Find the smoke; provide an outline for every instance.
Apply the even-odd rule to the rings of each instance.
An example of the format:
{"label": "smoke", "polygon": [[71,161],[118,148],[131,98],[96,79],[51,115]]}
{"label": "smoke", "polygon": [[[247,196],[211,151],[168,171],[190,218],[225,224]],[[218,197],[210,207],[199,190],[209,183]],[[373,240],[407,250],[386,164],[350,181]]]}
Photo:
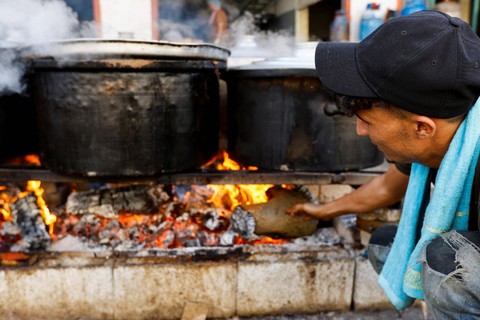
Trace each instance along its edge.
{"label": "smoke", "polygon": [[21,93],[25,86],[22,82],[22,77],[25,71],[25,66],[17,60],[15,49],[5,49],[6,47],[23,46],[81,36],[80,33],[87,34],[90,32],[87,25],[82,27],[79,22],[75,13],[61,0],[0,0],[0,95],[11,93]]}

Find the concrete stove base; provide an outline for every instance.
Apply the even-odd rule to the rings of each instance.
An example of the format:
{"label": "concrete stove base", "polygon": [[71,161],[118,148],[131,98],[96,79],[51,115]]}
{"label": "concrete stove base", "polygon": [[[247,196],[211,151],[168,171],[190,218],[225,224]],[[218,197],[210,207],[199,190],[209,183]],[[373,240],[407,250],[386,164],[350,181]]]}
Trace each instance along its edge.
{"label": "concrete stove base", "polygon": [[185,249],[128,253],[109,252],[95,253],[90,252],[48,253],[31,256],[24,264],[15,266],[3,266],[0,271],[0,295],[4,302],[0,306],[0,319],[11,319],[180,319],[187,303],[194,302],[208,305],[208,318],[218,318],[277,315],[312,314],[324,311],[351,311],[354,294],[362,296],[355,288],[355,269],[359,252],[335,246],[322,247],[314,246],[286,246],[242,246],[231,248]]}

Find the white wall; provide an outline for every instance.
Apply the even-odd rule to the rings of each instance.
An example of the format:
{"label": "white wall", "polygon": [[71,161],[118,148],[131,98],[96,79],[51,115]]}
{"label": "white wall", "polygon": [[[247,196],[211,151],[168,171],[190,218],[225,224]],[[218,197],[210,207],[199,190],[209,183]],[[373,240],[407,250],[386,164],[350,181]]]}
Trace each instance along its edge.
{"label": "white wall", "polygon": [[372,2],[376,2],[380,4],[380,9],[385,17],[387,9],[396,10],[401,9],[397,7],[399,2],[398,0],[379,0],[375,1],[371,0],[349,0],[350,8],[345,9],[350,12],[349,37],[349,41],[359,41],[359,29],[361,17],[368,3]]}
{"label": "white wall", "polygon": [[153,26],[152,17],[152,5],[151,0],[100,0],[100,7],[102,34],[102,38],[131,38],[145,40],[150,40],[153,38],[152,33]]}

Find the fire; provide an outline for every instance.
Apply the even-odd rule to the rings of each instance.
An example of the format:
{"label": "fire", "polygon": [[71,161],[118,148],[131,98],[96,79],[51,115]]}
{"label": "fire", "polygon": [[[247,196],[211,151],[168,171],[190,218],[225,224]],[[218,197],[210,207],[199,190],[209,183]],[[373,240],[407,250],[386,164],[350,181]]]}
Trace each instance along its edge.
{"label": "fire", "polygon": [[[6,193],[2,192],[0,195],[0,212],[2,215],[4,220],[7,221],[11,220],[11,213],[9,204],[10,202],[10,198]],[[0,188],[0,192],[1,191],[7,190],[5,186],[1,186]]]}
{"label": "fire", "polygon": [[[36,202],[40,210],[40,213],[42,217],[49,229],[49,235],[53,234],[54,223],[56,222],[57,218],[54,214],[51,213],[43,197],[44,190],[41,186],[41,181],[27,181],[27,185],[24,191],[15,196],[7,191],[8,191],[6,186],[0,186],[0,211],[4,221],[11,221],[11,213],[10,204],[15,202],[17,199],[25,197],[33,192],[37,198]],[[26,155],[21,158],[22,163],[35,166],[42,166],[38,155],[32,154],[30,155]]]}
{"label": "fire", "polygon": [[[124,248],[175,248],[199,246],[237,245],[248,244],[252,245],[271,244],[277,245],[287,243],[287,239],[276,239],[268,237],[262,237],[256,240],[246,240],[239,234],[229,229],[230,225],[229,220],[233,210],[239,205],[248,205],[268,202],[267,190],[275,186],[271,184],[259,185],[242,185],[164,186],[151,189],[158,193],[158,208],[145,212],[135,209],[124,209],[117,211],[115,216],[102,215],[102,212],[84,212],[80,214],[70,213],[61,208],[53,208],[57,214],[51,213],[43,197],[45,192],[40,181],[28,181],[21,191],[19,186],[12,185],[0,186],[0,227],[4,226],[9,233],[0,237],[0,252],[9,250],[11,243],[15,243],[24,237],[23,231],[10,227],[18,222],[12,220],[12,210],[16,209],[16,201],[25,197],[32,197],[27,199],[29,204],[34,204],[39,209],[34,211],[41,216],[53,241],[60,241],[69,234],[89,243]],[[207,166],[219,170],[259,170],[255,167],[244,167],[231,159],[224,151]],[[31,165],[41,165],[37,156],[29,156],[23,159]],[[44,243],[36,242],[32,247],[36,248]]]}
{"label": "fire", "polygon": [[266,236],[260,239],[251,241],[248,241],[240,237],[237,238],[235,242],[237,245],[246,244],[260,245],[265,244],[280,245],[288,243],[289,242],[285,239],[279,238],[281,239],[276,239]]}
{"label": "fire", "polygon": [[[220,208],[221,207],[227,206],[228,209],[232,210],[237,206],[241,204],[253,204],[264,203],[268,201],[266,191],[272,187],[272,184],[259,185],[257,184],[251,185],[245,184],[236,185],[229,184],[225,185],[208,185],[214,192],[209,202]],[[216,170],[228,170],[235,171],[248,169],[249,170],[258,170],[258,168],[251,166],[246,168],[241,166],[230,158],[227,152],[223,151],[222,158],[223,156],[223,162],[216,165]]]}
{"label": "fire", "polygon": [[41,164],[39,156],[34,154],[30,154],[32,155],[28,155],[24,156],[24,161],[28,164],[36,166],[41,166]]}

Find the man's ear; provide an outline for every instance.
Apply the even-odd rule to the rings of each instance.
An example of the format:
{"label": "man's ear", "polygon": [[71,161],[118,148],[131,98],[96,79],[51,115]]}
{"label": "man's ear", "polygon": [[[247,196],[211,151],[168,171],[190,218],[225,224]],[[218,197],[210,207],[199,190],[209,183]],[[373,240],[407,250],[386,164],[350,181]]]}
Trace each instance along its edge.
{"label": "man's ear", "polygon": [[416,132],[416,133],[419,139],[431,138],[434,135],[437,129],[437,125],[435,121],[432,119],[428,117],[424,116],[418,116],[415,116]]}

